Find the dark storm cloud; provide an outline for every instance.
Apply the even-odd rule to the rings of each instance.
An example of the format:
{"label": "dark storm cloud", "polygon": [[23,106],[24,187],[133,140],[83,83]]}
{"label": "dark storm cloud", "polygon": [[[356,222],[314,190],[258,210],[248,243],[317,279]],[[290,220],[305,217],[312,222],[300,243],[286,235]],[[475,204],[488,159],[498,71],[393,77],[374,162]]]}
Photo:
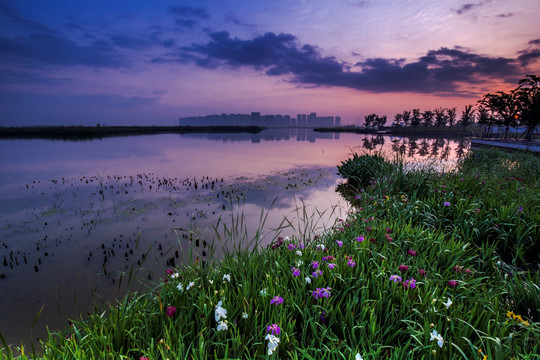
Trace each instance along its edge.
{"label": "dark storm cloud", "polygon": [[178,15],[182,17],[205,19],[209,19],[210,15],[208,13],[205,9],[201,7],[179,6],[173,6],[175,7],[170,7],[170,10],[173,14]]}
{"label": "dark storm cloud", "polygon": [[16,24],[21,26],[26,29],[31,30],[50,33],[54,32],[53,30],[46,26],[40,23],[22,17],[18,11],[8,6],[4,5],[0,5],[0,14],[9,21]]}
{"label": "dark storm cloud", "polygon": [[194,28],[195,25],[199,23],[198,22],[197,20],[189,19],[177,19],[175,22],[176,25],[182,27],[188,28],[190,29]]}
{"label": "dark storm cloud", "polygon": [[77,65],[84,65],[94,67],[108,67],[117,68],[127,66],[127,59],[121,54],[107,41],[94,41],[88,44],[82,45],[64,37],[52,34],[44,33],[37,33],[26,36],[19,36],[12,38],[0,37],[0,59],[5,62],[12,60],[16,62],[25,61],[29,63],[40,64],[72,66]]}
{"label": "dark storm cloud", "polygon": [[525,50],[521,51],[519,57],[518,55],[518,59],[523,66],[529,65],[529,64],[534,62],[540,59],[540,39],[537,39],[529,41],[530,48]]}
{"label": "dark storm cloud", "polygon": [[174,40],[171,38],[168,39],[161,42],[162,46],[166,48],[171,48],[176,44]]}
{"label": "dark storm cloud", "polygon": [[[234,69],[247,66],[272,76],[283,75],[289,76],[292,82],[309,85],[324,86],[338,86],[373,92],[388,92],[451,93],[458,95],[458,85],[463,82],[477,82],[479,77],[490,77],[503,78],[514,75],[519,71],[514,60],[500,57],[490,57],[472,53],[465,49],[457,47],[452,49],[444,48],[429,51],[426,55],[410,63],[402,59],[369,58],[354,65],[360,70],[351,71],[350,66],[331,57],[325,57],[317,47],[310,45],[301,45],[293,35],[268,33],[249,40],[233,39],[228,32],[209,33],[211,41],[205,44],[196,44],[182,48],[182,52],[176,60],[182,62],[193,62],[203,68],[225,68]],[[166,61],[157,58],[155,62]]]}
{"label": "dark storm cloud", "polygon": [[477,7],[484,5],[482,4],[484,3],[479,3],[475,4],[471,3],[469,3],[462,5],[460,8],[455,10],[453,9],[454,12],[460,15],[461,15],[470,11]]}
{"label": "dark storm cloud", "polygon": [[46,85],[69,84],[73,84],[73,80],[66,78],[61,78],[46,76],[40,74],[24,71],[17,71],[5,70],[0,73],[0,84],[37,84]]}

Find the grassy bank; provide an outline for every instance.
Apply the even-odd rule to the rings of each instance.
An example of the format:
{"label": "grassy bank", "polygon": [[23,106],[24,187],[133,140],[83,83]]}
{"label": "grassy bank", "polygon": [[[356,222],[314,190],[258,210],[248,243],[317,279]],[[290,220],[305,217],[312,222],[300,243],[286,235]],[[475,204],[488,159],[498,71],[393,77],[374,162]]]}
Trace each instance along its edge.
{"label": "grassy bank", "polygon": [[[349,167],[339,166],[340,172],[353,186],[341,186],[339,190],[357,207],[345,219],[337,219],[330,230],[312,235],[300,226],[283,229],[290,236],[276,239],[271,246],[236,252],[220,261],[168,270],[152,291],[131,294],[105,312],[92,314],[72,324],[66,331],[52,334],[42,345],[42,359],[207,359],[239,358],[346,359],[534,359],[540,351],[540,277],[538,260],[540,231],[540,159],[528,155],[481,151],[469,156],[454,173],[439,174],[425,169],[404,172],[403,164],[387,162],[372,156],[358,160]],[[5,348],[3,358],[12,358],[11,351]],[[34,357],[26,348],[22,359]]]}
{"label": "grassy bank", "polygon": [[30,127],[0,127],[0,138],[8,139],[15,138],[30,138],[61,139],[70,140],[82,140],[107,137],[141,135],[173,133],[179,134],[190,133],[235,133],[240,132],[257,133],[263,130],[263,127],[253,126],[91,126],[40,126]]}

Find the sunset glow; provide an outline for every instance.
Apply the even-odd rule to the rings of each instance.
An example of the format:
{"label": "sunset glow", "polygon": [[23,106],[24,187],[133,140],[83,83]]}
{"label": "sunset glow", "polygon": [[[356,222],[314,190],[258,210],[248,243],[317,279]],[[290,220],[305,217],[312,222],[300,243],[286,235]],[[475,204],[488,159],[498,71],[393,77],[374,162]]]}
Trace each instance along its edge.
{"label": "sunset glow", "polygon": [[57,124],[110,125],[175,125],[178,117],[225,113],[251,113],[294,115],[309,112],[342,117],[343,124],[354,124],[366,114],[375,112],[392,118],[396,112],[411,108],[458,107],[476,103],[485,93],[513,88],[524,75],[540,73],[540,31],[536,22],[540,16],[540,3],[536,0],[448,1],[320,1],[240,2],[211,0],[154,2],[96,1],[89,3],[57,1],[8,1],[0,5],[2,32],[0,39],[0,126]]}

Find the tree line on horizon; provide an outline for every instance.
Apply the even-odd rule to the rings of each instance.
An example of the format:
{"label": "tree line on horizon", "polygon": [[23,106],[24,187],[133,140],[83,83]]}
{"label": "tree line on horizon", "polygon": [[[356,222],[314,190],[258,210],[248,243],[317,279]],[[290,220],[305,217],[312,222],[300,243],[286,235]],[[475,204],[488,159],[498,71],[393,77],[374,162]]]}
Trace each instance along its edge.
{"label": "tree line on horizon", "polygon": [[[486,126],[486,131],[489,136],[494,126],[505,127],[505,138],[507,137],[510,127],[526,126],[525,138],[531,141],[534,130],[540,122],[540,90],[539,85],[540,77],[536,75],[527,75],[526,78],[520,80],[517,87],[509,92],[499,91],[492,93],[485,94],[482,99],[477,101],[478,107],[474,108],[472,104],[466,105],[458,120],[456,107],[448,108],[439,107],[433,110],[422,111],[417,108],[395,114],[392,126],[411,127],[416,128],[420,126],[426,127],[435,126],[438,130],[441,126],[446,127],[462,126],[464,130],[469,125],[476,123]],[[364,126],[369,127],[384,127],[387,121],[387,117],[374,114],[364,116]]]}

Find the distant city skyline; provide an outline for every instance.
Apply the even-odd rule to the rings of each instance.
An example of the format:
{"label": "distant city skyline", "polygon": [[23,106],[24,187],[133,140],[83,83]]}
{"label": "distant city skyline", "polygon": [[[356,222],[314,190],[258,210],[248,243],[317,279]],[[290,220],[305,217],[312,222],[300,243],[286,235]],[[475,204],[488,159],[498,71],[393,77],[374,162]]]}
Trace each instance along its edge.
{"label": "distant city skyline", "polygon": [[215,126],[222,125],[245,126],[285,127],[332,127],[341,125],[341,116],[317,116],[317,113],[313,112],[309,114],[297,114],[295,118],[289,115],[271,114],[261,115],[261,112],[251,112],[251,114],[217,114],[201,116],[183,117],[179,117],[179,126]]}
{"label": "distant city skyline", "polygon": [[369,113],[385,115],[390,119],[398,112],[414,108],[456,107],[460,111],[468,104],[474,104],[486,93],[513,89],[526,74],[540,74],[540,2],[536,0],[384,0],[329,0],[239,1],[205,0],[125,1],[3,0],[0,6],[0,126],[27,125],[174,125],[180,116],[201,116],[214,113],[249,113],[254,109],[266,113],[296,114],[301,113],[340,114],[342,124],[357,124]]}

